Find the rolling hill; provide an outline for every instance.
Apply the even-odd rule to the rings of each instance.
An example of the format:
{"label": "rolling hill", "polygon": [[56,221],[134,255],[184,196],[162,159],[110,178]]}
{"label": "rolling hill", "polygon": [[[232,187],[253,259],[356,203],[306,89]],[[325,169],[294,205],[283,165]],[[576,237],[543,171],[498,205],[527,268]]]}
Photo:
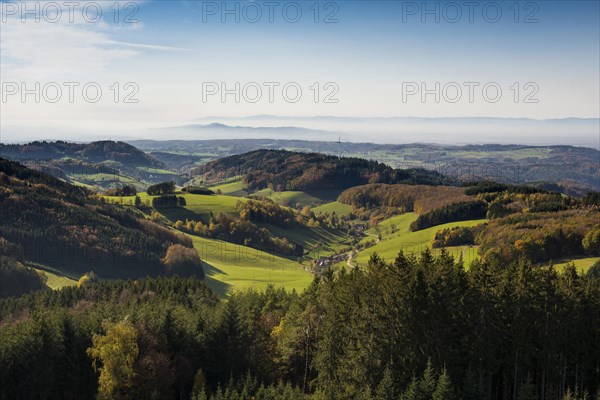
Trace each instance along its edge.
{"label": "rolling hill", "polygon": [[0,255],[12,258],[23,264],[30,264],[53,273],[58,272],[68,276],[78,277],[92,270],[102,278],[128,278],[159,275],[165,273],[163,261],[169,246],[176,244],[191,248],[193,242],[184,236],[153,223],[131,210],[103,204],[93,193],[84,188],[70,184],[52,176],[33,170],[11,161],[0,159]]}
{"label": "rolling hill", "polygon": [[191,170],[192,175],[200,176],[206,182],[218,182],[236,176],[242,176],[249,192],[269,188],[279,191],[302,191],[306,192],[328,190],[341,190],[357,185],[380,182],[385,183],[433,183],[437,184],[450,182],[444,176],[435,172],[420,169],[400,170],[395,170],[384,164],[359,158],[339,157],[326,155],[318,153],[303,153],[280,150],[259,150],[232,156],[217,160]]}
{"label": "rolling hill", "polygon": [[[393,168],[423,168],[439,172],[460,181],[489,180],[505,183],[547,186],[568,194],[583,195],[588,190],[600,190],[600,174],[598,170],[599,151],[596,144],[590,148],[561,145],[552,146],[504,144],[486,144],[452,145],[416,143],[398,144],[382,144],[338,141],[327,141],[289,139],[285,140],[263,139],[172,140],[160,141],[145,140],[131,141],[130,143],[145,151],[179,155],[183,157],[198,157],[197,163],[201,163],[233,155],[264,149],[275,149],[311,153],[315,152],[342,157],[359,157],[384,163]],[[194,168],[194,164],[188,164],[186,170]],[[165,155],[161,160],[168,160]]]}
{"label": "rolling hill", "polygon": [[0,156],[11,160],[20,162],[30,167],[50,174],[73,183],[94,188],[102,189],[118,187],[124,185],[132,185],[142,189],[150,183],[154,183],[166,180],[182,180],[176,173],[168,169],[166,164],[127,143],[111,141],[101,141],[84,144],[59,141],[55,142],[38,141],[26,144],[0,144]]}

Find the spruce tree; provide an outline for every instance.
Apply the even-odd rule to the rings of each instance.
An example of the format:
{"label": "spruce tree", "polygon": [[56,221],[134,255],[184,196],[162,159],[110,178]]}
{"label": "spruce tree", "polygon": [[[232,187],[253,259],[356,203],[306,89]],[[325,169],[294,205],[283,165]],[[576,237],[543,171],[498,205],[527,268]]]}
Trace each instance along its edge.
{"label": "spruce tree", "polygon": [[428,360],[427,366],[424,372],[421,380],[419,385],[423,398],[427,399],[431,399],[436,389],[437,384],[436,383],[435,373],[430,360]]}
{"label": "spruce tree", "polygon": [[455,397],[451,382],[447,372],[446,368],[444,368],[438,379],[437,385],[435,391],[432,396],[433,400],[454,400]]}
{"label": "spruce tree", "polygon": [[537,400],[538,398],[536,391],[535,385],[533,383],[530,375],[529,374],[526,380],[521,386],[518,396],[518,400]]}
{"label": "spruce tree", "polygon": [[394,384],[392,375],[389,367],[386,367],[382,378],[376,390],[375,400],[395,400],[394,391]]}

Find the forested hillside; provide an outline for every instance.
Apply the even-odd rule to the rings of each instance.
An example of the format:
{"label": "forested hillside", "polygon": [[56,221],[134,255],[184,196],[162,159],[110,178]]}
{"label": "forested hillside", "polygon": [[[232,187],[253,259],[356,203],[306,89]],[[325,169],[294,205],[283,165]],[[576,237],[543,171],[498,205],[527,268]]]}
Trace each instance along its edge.
{"label": "forested hillside", "polygon": [[198,175],[208,182],[216,182],[232,177],[241,175],[251,192],[269,187],[277,191],[290,190],[308,191],[334,189],[342,190],[354,186],[369,183],[405,183],[440,184],[448,181],[445,177],[435,172],[418,169],[400,170],[395,170],[385,164],[358,158],[338,157],[315,153],[302,153],[279,150],[258,150],[240,155],[232,156],[217,160],[191,170],[192,175]]}
{"label": "forested hillside", "polygon": [[169,246],[177,244],[191,248],[191,240],[136,215],[131,211],[103,204],[98,198],[86,189],[72,185],[46,174],[32,170],[11,161],[0,159],[0,252],[22,262],[36,263],[62,271],[81,275],[92,270],[103,278],[154,276],[164,272],[163,260]]}
{"label": "forested hillside", "polygon": [[414,211],[420,214],[426,213],[450,204],[473,200],[465,193],[466,189],[462,187],[419,185],[408,185],[398,184],[394,185],[382,184],[370,184],[372,185],[359,186],[351,188],[340,194],[338,201],[358,208],[363,207],[371,208],[380,207],[392,207],[400,209],[403,212],[410,212]]}
{"label": "forested hillside", "polygon": [[584,195],[587,191],[600,189],[600,174],[598,170],[599,150],[594,148],[567,146],[539,146],[491,144],[455,146],[449,145],[416,143],[408,144],[385,144],[300,140],[248,139],[233,140],[170,140],[164,141],[138,140],[130,143],[143,150],[157,152],[156,157],[175,168],[184,165],[186,170],[194,168],[195,164],[229,156],[262,149],[270,149],[296,151],[309,153],[316,152],[344,157],[359,157],[377,161],[395,168],[423,168],[439,172],[460,181],[489,180],[505,183],[534,185],[548,188],[572,195]]}
{"label": "forested hillside", "polygon": [[38,141],[26,144],[0,144],[0,156],[15,161],[21,162],[30,167],[69,181],[73,183],[99,190],[118,187],[127,184],[132,185],[140,189],[144,188],[148,183],[157,182],[168,179],[177,179],[175,172],[169,171],[164,163],[158,160],[133,146],[123,142],[107,141],[100,141],[83,144],[60,141],[52,142]]}
{"label": "forested hillside", "polygon": [[107,141],[101,141],[84,144],[59,141],[53,142],[41,141],[37,141],[26,144],[0,144],[0,156],[18,161],[33,160],[56,160],[64,158],[71,158],[93,163],[102,163],[108,161],[113,161],[125,164],[133,164],[144,167],[165,168],[164,164],[133,146],[123,142]]}

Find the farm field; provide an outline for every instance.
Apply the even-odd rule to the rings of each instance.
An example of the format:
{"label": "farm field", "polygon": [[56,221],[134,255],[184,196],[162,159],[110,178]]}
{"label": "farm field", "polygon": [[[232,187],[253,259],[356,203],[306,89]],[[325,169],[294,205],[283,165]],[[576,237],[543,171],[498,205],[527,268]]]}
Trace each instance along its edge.
{"label": "farm field", "polygon": [[233,178],[232,180],[228,180],[221,183],[217,185],[211,186],[209,188],[214,191],[220,190],[223,195],[238,196],[242,197],[247,195],[246,186],[243,181],[239,178]]}
{"label": "farm field", "polygon": [[222,296],[231,291],[249,288],[261,290],[266,288],[270,283],[277,287],[282,286],[287,290],[294,290],[301,291],[313,281],[313,275],[305,270],[303,266],[297,262],[248,247],[218,240],[191,236],[195,247],[204,263],[205,272],[209,286]]}
{"label": "farm field", "polygon": [[128,176],[105,173],[97,173],[95,174],[72,174],[68,177],[75,181],[90,184],[99,184],[118,183],[121,185],[131,185],[139,187],[142,183],[142,182],[134,178]]}
{"label": "farm field", "polygon": [[[185,221],[185,218],[195,220],[201,219],[205,222],[209,221],[211,212],[215,215],[222,213],[232,217],[238,217],[239,215],[236,210],[236,204],[240,201],[246,201],[245,199],[232,196],[222,195],[212,195],[186,194],[180,192],[175,194],[179,197],[184,197],[186,201],[186,207],[168,208],[163,208],[158,211],[173,222],[180,220]],[[125,196],[121,197],[115,196],[102,196],[109,202],[114,202],[118,204],[129,205],[133,205],[135,196]],[[158,196],[149,196],[145,191],[137,194],[143,203],[151,204],[152,198]]]}
{"label": "farm field", "polygon": [[569,261],[562,260],[554,264],[557,271],[562,272],[566,268],[568,264],[573,263],[576,269],[579,274],[583,274],[587,273],[590,268],[597,262],[600,261],[600,257],[591,257],[589,258],[583,258],[568,260]]}
{"label": "farm field", "polygon": [[337,201],[332,202],[328,203],[312,208],[312,211],[317,215],[321,213],[330,213],[335,212],[338,216],[342,216],[350,214],[353,208],[351,205],[344,204]]}
{"label": "farm field", "polygon": [[[430,242],[434,235],[438,230],[460,226],[472,227],[485,222],[485,219],[454,222],[440,225],[415,232],[411,232],[409,228],[411,223],[417,218],[417,213],[407,213],[401,215],[395,216],[379,223],[377,227],[372,228],[366,231],[368,236],[362,241],[372,240],[376,240],[379,233],[381,236],[381,240],[373,246],[360,251],[355,255],[354,260],[360,266],[366,265],[371,255],[376,252],[380,256],[386,260],[390,261],[395,259],[399,251],[402,250],[406,253],[411,254],[417,254],[426,248],[430,246]],[[456,246],[445,249],[456,257],[462,254],[466,268],[477,255],[477,250],[475,246]],[[441,251],[436,249],[434,253]]]}
{"label": "farm field", "polygon": [[176,172],[165,169],[156,168],[144,167],[137,167],[138,170],[141,171],[148,173],[159,175],[166,175],[165,179],[169,177],[167,176],[174,176],[172,177],[178,176]]}
{"label": "farm field", "polygon": [[269,224],[257,224],[266,228],[274,235],[280,237],[284,237],[295,243],[302,244],[309,259],[315,259],[324,256],[329,256],[340,251],[340,249],[349,246],[349,237],[342,232],[334,229],[321,227],[317,228],[312,228],[304,226],[295,226],[289,229]]}
{"label": "farm field", "polygon": [[281,205],[286,205],[294,207],[298,204],[305,206],[311,206],[320,204],[335,200],[340,193],[337,191],[326,191],[311,193],[312,194],[300,191],[283,191],[281,192],[270,189],[263,189],[252,194],[258,196],[268,198]]}
{"label": "farm field", "polygon": [[68,277],[62,274],[56,272],[52,272],[44,269],[37,268],[36,269],[34,265],[33,269],[46,278],[46,284],[49,288],[53,290],[57,290],[69,286],[73,286],[77,285],[77,280],[73,279],[72,277]]}
{"label": "farm field", "polygon": [[[184,197],[186,201],[185,209],[186,209],[200,216],[207,221],[208,221],[211,212],[215,215],[223,213],[229,216],[239,217],[235,208],[237,203],[244,200],[236,197],[223,195],[208,195],[186,194],[178,194],[178,196]],[[184,214],[182,218],[187,218]]]}
{"label": "farm field", "polygon": [[37,270],[47,278],[46,284],[50,289],[57,290],[69,286],[73,286],[77,285],[77,281],[64,276],[58,275],[47,271]]}

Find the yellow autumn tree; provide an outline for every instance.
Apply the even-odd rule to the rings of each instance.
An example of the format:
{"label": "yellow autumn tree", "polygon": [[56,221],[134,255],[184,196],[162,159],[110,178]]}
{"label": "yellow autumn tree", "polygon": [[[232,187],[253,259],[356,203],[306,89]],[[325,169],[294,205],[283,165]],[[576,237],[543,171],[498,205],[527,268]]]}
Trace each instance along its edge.
{"label": "yellow autumn tree", "polygon": [[80,287],[90,283],[98,282],[98,278],[94,272],[92,271],[81,276],[77,283],[77,287]]}
{"label": "yellow autumn tree", "polygon": [[[137,331],[131,322],[127,320],[115,323],[105,321],[102,325],[105,334],[93,334],[93,346],[87,349],[87,354],[92,358],[94,369],[100,372],[98,384],[98,400],[126,400],[131,398],[131,388],[134,376],[134,365],[139,353],[137,341]],[[100,362],[101,367],[97,367]]]}

